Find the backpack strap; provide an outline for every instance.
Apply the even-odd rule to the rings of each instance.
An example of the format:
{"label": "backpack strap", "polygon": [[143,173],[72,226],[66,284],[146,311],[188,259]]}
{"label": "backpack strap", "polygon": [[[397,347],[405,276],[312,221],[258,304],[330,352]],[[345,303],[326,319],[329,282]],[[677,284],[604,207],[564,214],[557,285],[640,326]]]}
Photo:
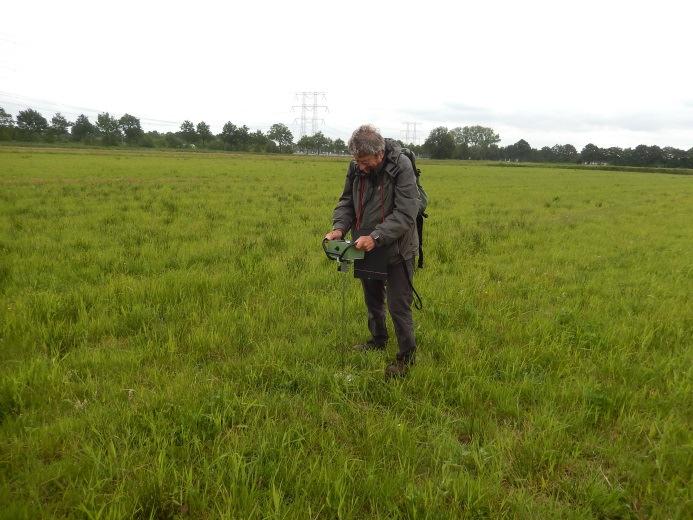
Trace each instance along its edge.
{"label": "backpack strap", "polygon": [[387,161],[383,169],[393,180],[397,177],[400,171],[400,169],[397,162]]}

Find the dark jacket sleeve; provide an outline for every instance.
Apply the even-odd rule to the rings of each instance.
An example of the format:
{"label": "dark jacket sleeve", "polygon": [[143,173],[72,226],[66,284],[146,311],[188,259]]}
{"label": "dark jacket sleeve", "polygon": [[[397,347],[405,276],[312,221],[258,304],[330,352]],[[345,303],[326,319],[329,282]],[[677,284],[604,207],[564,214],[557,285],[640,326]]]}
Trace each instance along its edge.
{"label": "dark jacket sleeve", "polygon": [[381,236],[381,243],[387,245],[397,240],[415,225],[419,204],[415,173],[409,159],[401,155],[397,165],[399,171],[393,180],[395,184],[394,190],[393,211],[385,218],[383,222],[377,225],[373,233],[378,232]]}
{"label": "dark jacket sleeve", "polygon": [[344,187],[342,194],[339,199],[338,203],[333,212],[333,229],[339,229],[343,230],[344,234],[351,229],[351,227],[355,218],[355,213],[352,189],[353,180],[351,175],[352,165],[350,165],[348,169]]}

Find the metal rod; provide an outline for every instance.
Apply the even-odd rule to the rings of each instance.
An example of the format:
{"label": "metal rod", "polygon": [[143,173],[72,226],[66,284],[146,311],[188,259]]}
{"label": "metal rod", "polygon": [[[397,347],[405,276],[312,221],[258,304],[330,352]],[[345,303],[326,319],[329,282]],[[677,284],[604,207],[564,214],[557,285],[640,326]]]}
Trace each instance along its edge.
{"label": "metal rod", "polygon": [[[340,273],[343,278],[341,294],[341,323],[346,323],[346,312],[345,307],[346,293],[347,287],[348,289],[347,278],[348,270],[347,270]],[[344,352],[345,348],[343,345],[340,347],[341,355],[341,367],[343,371],[345,364],[345,354]]]}

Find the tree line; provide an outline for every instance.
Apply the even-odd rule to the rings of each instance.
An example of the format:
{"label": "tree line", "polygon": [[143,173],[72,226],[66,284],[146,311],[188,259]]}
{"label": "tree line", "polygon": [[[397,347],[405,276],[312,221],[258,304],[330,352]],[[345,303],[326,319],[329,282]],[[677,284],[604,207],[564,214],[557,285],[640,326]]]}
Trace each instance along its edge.
{"label": "tree line", "polygon": [[143,131],[140,119],[127,113],[118,118],[107,112],[98,114],[94,123],[84,114],[79,115],[75,121],[69,121],[58,111],[49,122],[39,111],[29,108],[18,112],[16,119],[0,106],[0,141],[15,141],[57,143],[73,142],[91,145],[114,146],[133,146],[155,148],[202,148],[214,150],[244,151],[262,153],[290,153],[297,152],[322,154],[326,153],[345,154],[349,150],[342,139],[332,139],[319,132],[301,137],[295,144],[293,134],[287,126],[281,123],[274,124],[267,133],[258,130],[252,131],[247,125],[236,125],[230,121],[225,123],[220,133],[214,134],[208,124],[203,121],[195,123],[185,120],[176,132]]}
{"label": "tree line", "polygon": [[450,129],[440,126],[432,130],[424,144],[415,151],[433,158],[442,159],[500,160],[504,161],[597,164],[678,168],[693,168],[693,147],[686,151],[672,147],[666,147],[639,145],[634,148],[621,148],[617,147],[601,148],[592,143],[588,144],[579,152],[572,144],[557,144],[551,147],[545,146],[540,149],[534,149],[524,138],[509,146],[499,146],[500,136],[491,128],[480,126],[467,126]]}
{"label": "tree line", "polygon": [[[220,133],[214,134],[207,123],[184,121],[177,132],[143,131],[139,118],[126,113],[118,119],[107,112],[98,114],[94,123],[84,114],[78,116],[75,121],[68,121],[59,111],[49,121],[39,112],[30,108],[18,112],[16,119],[0,106],[0,141],[27,141],[52,143],[69,142],[108,146],[134,146],[154,148],[197,148],[264,153],[348,154],[348,147],[342,139],[331,139],[321,132],[303,136],[296,142],[290,129],[282,123],[273,124],[267,134],[259,130],[252,131],[245,125],[236,125],[229,121],[223,127]],[[571,144],[560,144],[535,150],[524,138],[509,146],[499,146],[500,136],[492,128],[476,125],[455,128],[437,127],[431,131],[423,145],[407,144],[417,155],[438,159],[483,160],[597,164],[628,166],[654,166],[674,168],[693,168],[693,147],[687,151],[670,147],[640,145],[634,148],[601,148],[591,143],[579,151]]]}

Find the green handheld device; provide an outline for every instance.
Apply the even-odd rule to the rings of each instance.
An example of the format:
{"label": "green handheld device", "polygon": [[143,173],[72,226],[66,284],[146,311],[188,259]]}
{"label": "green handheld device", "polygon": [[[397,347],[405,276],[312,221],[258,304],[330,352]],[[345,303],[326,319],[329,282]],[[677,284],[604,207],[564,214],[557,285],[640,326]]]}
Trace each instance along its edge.
{"label": "green handheld device", "polygon": [[364,259],[365,253],[364,251],[356,250],[354,242],[346,240],[330,240],[324,239],[322,244],[325,253],[328,258],[338,262],[338,272],[347,272],[350,264],[357,260]]}

